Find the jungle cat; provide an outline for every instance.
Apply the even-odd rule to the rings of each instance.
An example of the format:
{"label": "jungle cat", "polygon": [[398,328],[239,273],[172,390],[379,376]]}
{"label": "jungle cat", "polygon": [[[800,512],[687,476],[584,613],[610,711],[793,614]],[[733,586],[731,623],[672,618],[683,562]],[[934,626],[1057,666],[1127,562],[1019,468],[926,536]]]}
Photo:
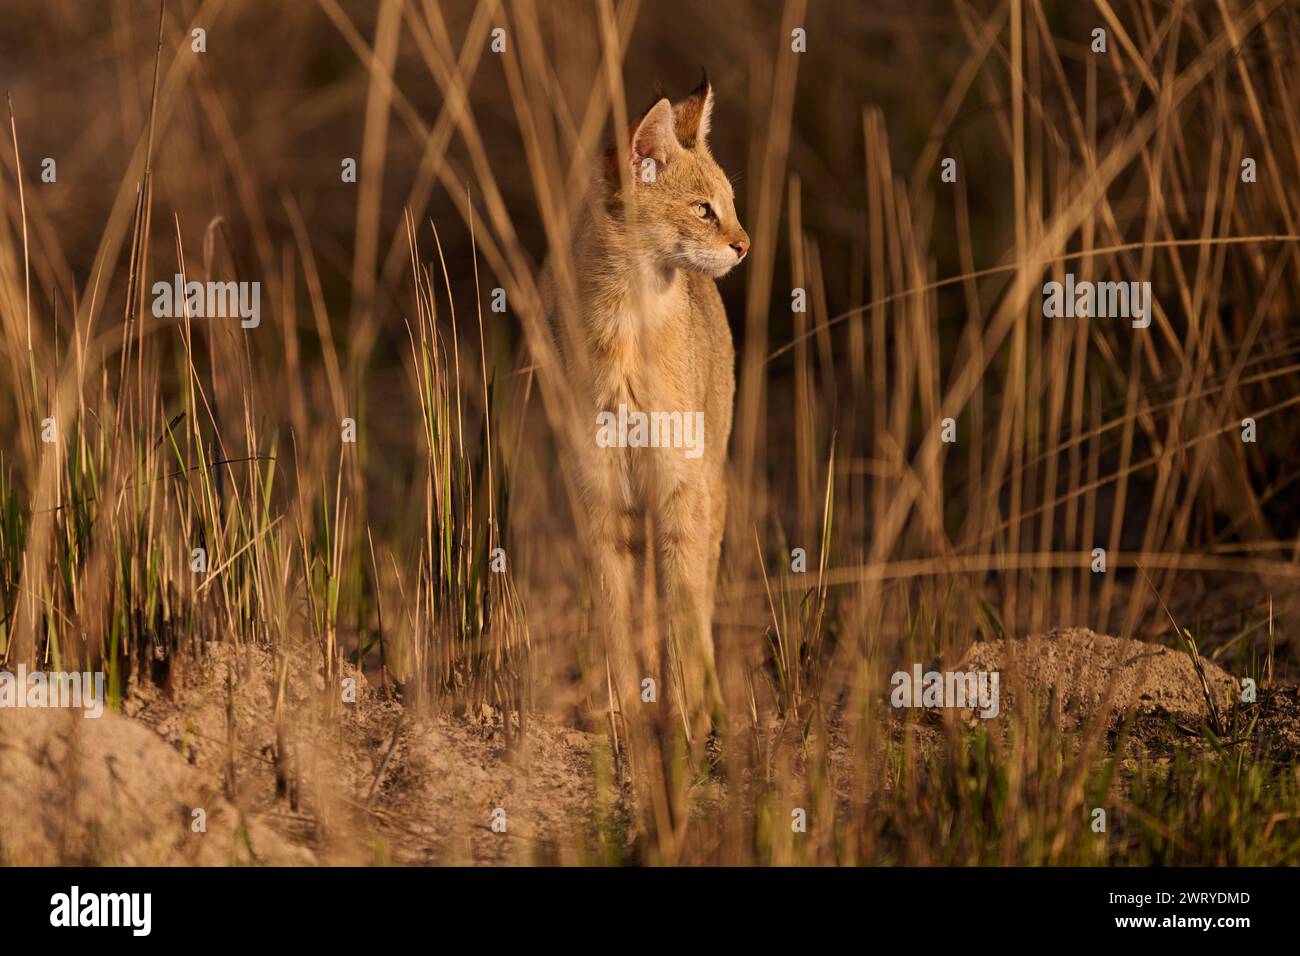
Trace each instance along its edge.
{"label": "jungle cat", "polygon": [[[707,78],[678,104],[661,97],[630,128],[594,171],[575,231],[572,252],[576,301],[572,321],[558,321],[550,269],[542,281],[559,346],[576,413],[587,425],[575,430],[578,484],[592,537],[591,556],[604,603],[608,657],[622,710],[636,703],[646,676],[664,684],[668,619],[680,653],[683,697],[690,715],[688,734],[708,705],[719,703],[712,634],[714,595],[726,510],[725,460],[732,421],[735,384],[733,339],[715,281],[743,261],[751,243],[736,214],[732,184],[708,149],[713,92]],[[636,609],[647,592],[648,570],[653,570],[655,607]],[[654,640],[640,639],[649,618],[657,618]]]}

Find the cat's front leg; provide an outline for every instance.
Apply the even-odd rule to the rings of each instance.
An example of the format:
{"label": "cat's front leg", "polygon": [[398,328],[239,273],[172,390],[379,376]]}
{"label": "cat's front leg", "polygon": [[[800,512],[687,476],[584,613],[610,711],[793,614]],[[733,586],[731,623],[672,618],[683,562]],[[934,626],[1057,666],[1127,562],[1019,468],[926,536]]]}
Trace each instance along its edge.
{"label": "cat's front leg", "polygon": [[626,723],[639,698],[641,665],[636,652],[633,612],[636,583],[636,559],[637,535],[630,516],[628,478],[615,454],[600,454],[591,458],[584,472],[585,496],[591,533],[590,560],[593,576],[598,583],[598,614],[614,694],[623,719]]}
{"label": "cat's front leg", "polygon": [[708,484],[691,468],[684,474],[678,474],[662,496],[658,510],[657,546],[670,613],[669,624],[678,641],[688,724],[694,738],[707,731],[710,709],[716,707],[718,688],[712,630],[712,596],[709,592],[712,543],[712,513]]}

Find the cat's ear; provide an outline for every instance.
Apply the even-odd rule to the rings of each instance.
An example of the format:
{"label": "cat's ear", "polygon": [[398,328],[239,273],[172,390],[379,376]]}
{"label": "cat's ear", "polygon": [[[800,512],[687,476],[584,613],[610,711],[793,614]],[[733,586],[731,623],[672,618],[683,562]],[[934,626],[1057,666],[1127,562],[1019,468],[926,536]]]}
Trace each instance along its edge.
{"label": "cat's ear", "polygon": [[675,131],[678,140],[684,148],[706,148],[713,104],[713,94],[710,82],[706,72],[700,85],[686,98],[674,106]]}
{"label": "cat's ear", "polygon": [[674,115],[672,106],[668,98],[662,98],[652,106],[631,131],[629,143],[631,161],[638,166],[646,159],[652,159],[656,164],[663,165],[671,161],[673,153],[680,148],[674,129]]}

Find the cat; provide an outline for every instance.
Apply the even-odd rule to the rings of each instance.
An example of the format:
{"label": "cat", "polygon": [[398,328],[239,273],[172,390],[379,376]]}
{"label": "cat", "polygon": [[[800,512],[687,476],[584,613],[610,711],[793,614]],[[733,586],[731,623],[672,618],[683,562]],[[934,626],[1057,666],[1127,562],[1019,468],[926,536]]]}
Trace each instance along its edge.
{"label": "cat", "polygon": [[725,466],[735,393],[734,345],[716,280],[744,260],[751,241],[737,218],[732,185],[707,148],[714,95],[708,77],[682,102],[659,98],[608,152],[593,174],[572,245],[574,307],[567,322],[558,318],[553,276],[544,277],[543,284],[576,414],[592,427],[575,430],[578,485],[593,537],[590,550],[604,603],[608,658],[622,713],[640,701],[646,676],[662,685],[667,658],[662,615],[654,627],[657,636],[639,648],[635,635],[652,609],[635,615],[638,596],[646,593],[646,554],[652,555],[658,609],[667,609],[679,651],[689,738],[721,703],[714,660],[712,614],[726,510]]}

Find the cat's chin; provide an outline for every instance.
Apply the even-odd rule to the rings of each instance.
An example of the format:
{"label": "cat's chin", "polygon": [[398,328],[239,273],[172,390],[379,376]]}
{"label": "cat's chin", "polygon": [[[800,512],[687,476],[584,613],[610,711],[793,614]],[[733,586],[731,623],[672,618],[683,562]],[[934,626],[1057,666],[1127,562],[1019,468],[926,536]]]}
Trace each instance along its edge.
{"label": "cat's chin", "polygon": [[702,274],[712,278],[721,278],[730,272],[741,261],[729,254],[725,256],[692,256],[682,263],[683,267],[690,271]]}

